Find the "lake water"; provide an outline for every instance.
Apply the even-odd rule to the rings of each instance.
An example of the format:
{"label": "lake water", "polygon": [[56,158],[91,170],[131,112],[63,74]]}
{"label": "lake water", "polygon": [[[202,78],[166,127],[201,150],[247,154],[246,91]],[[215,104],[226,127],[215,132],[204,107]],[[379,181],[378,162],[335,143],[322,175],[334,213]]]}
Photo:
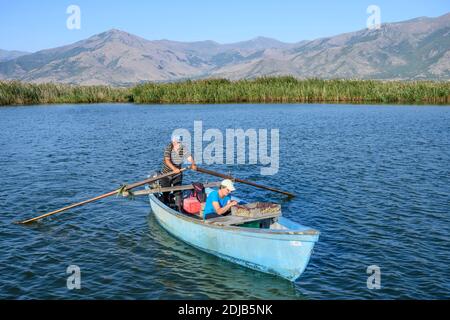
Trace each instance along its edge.
{"label": "lake water", "polygon": [[[273,299],[423,299],[450,298],[450,106],[284,105],[104,105],[16,106],[0,108],[0,249],[0,299],[238,299],[242,298]],[[244,199],[282,202],[283,216],[321,231],[321,235],[305,273],[294,283],[233,264],[199,251],[172,237],[157,224],[144,197],[132,201],[113,197],[72,210],[28,226],[15,225],[11,222],[50,211],[116,189],[121,183],[140,181],[160,166],[163,150],[174,128],[193,129],[194,120],[202,120],[204,128],[280,129],[280,169],[275,176],[261,176],[259,165],[205,166],[210,169],[232,173],[236,176],[297,193],[297,198],[287,201],[282,196],[239,184],[236,195]],[[68,265],[78,265],[81,270],[81,290],[67,290]],[[381,288],[369,290],[367,286],[367,266],[378,265],[381,271]],[[206,177],[190,172],[184,178],[198,180]]]}

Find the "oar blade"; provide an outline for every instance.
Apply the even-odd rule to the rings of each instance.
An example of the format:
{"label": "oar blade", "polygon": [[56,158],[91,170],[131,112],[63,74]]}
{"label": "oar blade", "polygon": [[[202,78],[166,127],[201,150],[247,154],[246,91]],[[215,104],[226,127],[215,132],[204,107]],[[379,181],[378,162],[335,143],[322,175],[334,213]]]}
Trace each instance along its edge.
{"label": "oar blade", "polygon": [[[140,186],[154,182],[163,178],[178,174],[174,172],[170,172],[168,173],[159,175],[155,177],[149,178],[142,181],[138,182],[128,185],[124,188],[121,188],[101,195],[81,202],[76,203],[54,211],[32,218],[20,221],[14,222],[17,224],[26,224],[37,221],[46,217],[51,216],[58,213],[66,211],[70,209],[84,205],[88,203],[96,201],[117,194],[121,190],[127,191]],[[189,168],[181,168],[180,171],[181,173]]]}

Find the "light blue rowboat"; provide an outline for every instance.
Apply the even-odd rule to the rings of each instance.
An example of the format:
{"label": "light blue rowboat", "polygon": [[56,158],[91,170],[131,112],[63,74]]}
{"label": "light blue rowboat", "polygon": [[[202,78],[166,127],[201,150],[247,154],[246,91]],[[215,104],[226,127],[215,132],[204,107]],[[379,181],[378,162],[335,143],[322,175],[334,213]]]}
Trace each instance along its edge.
{"label": "light blue rowboat", "polygon": [[[308,264],[313,248],[319,237],[319,231],[301,225],[281,216],[271,223],[269,228],[264,229],[244,227],[237,225],[222,225],[215,223],[212,218],[205,220],[179,212],[167,206],[154,194],[150,194],[149,199],[152,210],[159,224],[173,236],[203,251],[252,269],[280,276],[291,281],[296,280],[303,272]],[[221,217],[216,219],[227,218]]]}

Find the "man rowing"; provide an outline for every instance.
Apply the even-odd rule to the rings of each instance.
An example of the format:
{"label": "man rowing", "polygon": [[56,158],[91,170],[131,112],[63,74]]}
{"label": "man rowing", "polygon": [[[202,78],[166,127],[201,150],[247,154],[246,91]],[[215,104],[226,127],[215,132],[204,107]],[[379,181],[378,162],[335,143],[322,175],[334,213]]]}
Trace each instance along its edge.
{"label": "man rowing", "polygon": [[[182,184],[182,172],[180,172],[181,167],[185,159],[190,163],[193,170],[196,170],[197,168],[196,164],[192,156],[186,146],[181,143],[180,136],[173,135],[171,139],[171,143],[167,145],[164,151],[164,155],[161,173],[163,174],[175,171],[178,174],[161,179],[160,182],[161,187],[167,187],[178,186]],[[181,191],[175,191],[174,194],[176,202],[177,207],[181,207]],[[163,202],[169,205],[169,198],[170,194],[170,192],[163,193]]]}

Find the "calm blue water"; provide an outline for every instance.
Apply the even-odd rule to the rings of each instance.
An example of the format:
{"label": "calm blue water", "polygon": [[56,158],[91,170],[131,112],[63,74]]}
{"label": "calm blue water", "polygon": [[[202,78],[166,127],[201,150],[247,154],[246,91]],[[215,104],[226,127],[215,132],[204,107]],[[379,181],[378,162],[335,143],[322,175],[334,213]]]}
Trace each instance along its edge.
{"label": "calm blue water", "polygon": [[[450,298],[450,108],[445,106],[249,105],[180,105],[176,106],[128,105],[62,105],[0,108],[0,298],[23,299],[205,299],[236,299],[243,298],[276,299],[347,299]],[[306,272],[295,283],[244,268],[196,250],[170,236],[156,222],[144,197],[131,201],[113,197],[75,209],[29,226],[14,225],[13,221],[30,217],[116,189],[121,183],[139,181],[160,165],[163,150],[173,129],[182,127],[192,131],[194,120],[203,120],[204,131],[208,128],[280,128],[280,171],[274,177],[259,176],[259,166],[207,166],[245,178],[294,192],[299,196],[288,202],[278,195],[239,184],[238,196],[246,199],[282,202],[283,214],[293,220],[322,231]],[[66,268],[73,263],[81,268],[81,290],[68,290]],[[381,290],[368,290],[366,269],[370,264],[381,267]],[[185,177],[199,180],[204,176],[191,173]]]}

